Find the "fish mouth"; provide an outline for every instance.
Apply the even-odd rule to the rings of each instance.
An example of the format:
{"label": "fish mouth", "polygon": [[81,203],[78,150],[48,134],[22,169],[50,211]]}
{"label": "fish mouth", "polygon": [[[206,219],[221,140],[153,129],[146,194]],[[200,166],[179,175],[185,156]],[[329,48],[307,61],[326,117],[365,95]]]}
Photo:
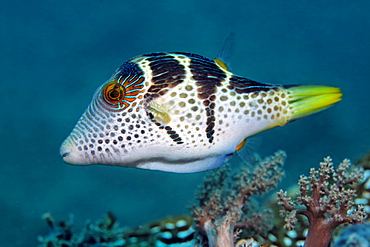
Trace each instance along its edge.
{"label": "fish mouth", "polygon": [[67,156],[70,156],[72,150],[72,146],[68,140],[65,140],[62,144],[60,148],[60,154],[62,157],[64,162],[69,163],[68,160],[69,162],[69,157]]}
{"label": "fish mouth", "polygon": [[63,143],[60,148],[60,155],[61,155],[63,159],[67,157],[71,152],[69,149],[69,147]]}
{"label": "fish mouth", "polygon": [[68,164],[76,165],[80,165],[85,162],[83,162],[83,158],[80,154],[79,156],[75,150],[75,145],[67,138],[62,144],[60,148],[60,152],[59,152],[62,157],[64,162]]}
{"label": "fish mouth", "polygon": [[63,152],[59,155],[61,155],[63,159],[69,155],[71,153],[69,152]]}

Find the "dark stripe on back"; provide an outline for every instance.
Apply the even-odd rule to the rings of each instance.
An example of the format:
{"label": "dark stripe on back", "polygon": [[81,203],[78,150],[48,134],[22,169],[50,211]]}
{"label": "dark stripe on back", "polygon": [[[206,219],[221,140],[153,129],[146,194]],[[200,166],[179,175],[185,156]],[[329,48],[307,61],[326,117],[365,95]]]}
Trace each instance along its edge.
{"label": "dark stripe on back", "polygon": [[[152,84],[149,88],[147,92],[144,96],[149,101],[167,93],[169,89],[174,87],[178,85],[184,81],[185,77],[185,70],[184,66],[177,61],[171,54],[165,53],[150,53],[142,55],[148,58],[145,59],[150,62],[149,64],[152,74]],[[154,123],[161,129],[165,129],[170,138],[177,144],[183,144],[181,137],[169,126],[165,126],[158,122],[149,115]]]}
{"label": "dark stripe on back", "polygon": [[193,75],[192,77],[196,82],[197,87],[198,85],[198,94],[199,98],[204,99],[208,98],[216,92],[216,87],[221,85],[221,83],[226,77],[225,73],[211,60],[200,56],[195,56],[194,54],[190,54],[192,55],[191,59],[190,68]]}
{"label": "dark stripe on back", "polygon": [[212,143],[214,138],[215,115],[214,112],[215,105],[214,101],[216,98],[215,94],[217,90],[217,87],[222,85],[222,81],[226,78],[226,74],[216,65],[214,61],[208,59],[197,55],[192,54],[188,56],[191,58],[190,68],[192,75],[192,77],[195,81],[198,88],[198,97],[203,100],[203,102],[207,116],[206,125],[207,123],[206,133],[209,143]]}
{"label": "dark stripe on back", "polygon": [[140,68],[136,63],[133,63],[129,61],[128,61],[124,63],[118,68],[116,77],[118,78],[121,76],[123,77],[129,75],[143,75],[143,71]]}
{"label": "dark stripe on back", "polygon": [[234,89],[236,92],[241,94],[246,93],[250,93],[262,91],[267,91],[273,89],[271,88],[276,88],[279,86],[265,83],[260,83],[246,78],[233,75],[230,79],[229,82],[230,83],[228,87],[230,89]]}
{"label": "dark stripe on back", "polygon": [[184,56],[193,59],[191,58],[202,60],[207,61],[211,63],[213,63],[213,61],[205,57],[200,55],[187,52],[171,52],[171,54],[183,55]]}
{"label": "dark stripe on back", "polygon": [[151,98],[152,99],[158,97],[167,93],[169,88],[172,88],[183,82],[185,77],[185,70],[184,66],[177,61],[174,57],[169,54],[165,53],[152,53],[144,55],[149,57],[146,59],[151,62],[149,65],[151,69],[152,73],[152,84],[148,90],[148,94],[144,96],[147,98]]}

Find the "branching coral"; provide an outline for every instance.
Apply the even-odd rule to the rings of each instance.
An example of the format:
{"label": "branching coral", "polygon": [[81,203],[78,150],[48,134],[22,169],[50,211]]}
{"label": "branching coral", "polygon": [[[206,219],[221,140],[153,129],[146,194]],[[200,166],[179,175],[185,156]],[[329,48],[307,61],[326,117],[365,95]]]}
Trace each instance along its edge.
{"label": "branching coral", "polygon": [[46,213],[43,217],[50,229],[50,233],[45,236],[39,236],[38,240],[42,243],[41,247],[85,247],[89,246],[98,247],[138,247],[151,246],[155,247],[164,246],[172,246],[176,245],[197,247],[194,243],[194,234],[193,221],[191,217],[187,215],[172,217],[167,217],[149,224],[141,225],[135,228],[120,227],[115,217],[112,213],[108,212],[105,217],[95,222],[88,221],[83,229],[79,231],[72,231],[73,225],[73,217],[67,222],[56,223],[50,213]]}
{"label": "branching coral", "polygon": [[[282,166],[285,156],[284,152],[278,152],[273,156],[259,162],[254,168],[249,166],[230,174],[230,166],[226,165],[218,169],[209,172],[197,195],[198,204],[191,209],[197,228],[193,226],[193,219],[189,216],[170,217],[135,228],[120,227],[116,219],[112,213],[108,213],[104,218],[95,222],[88,221],[81,231],[72,231],[73,225],[73,216],[70,220],[56,223],[49,213],[43,216],[50,229],[50,234],[38,237],[43,246],[105,246],[110,247],[165,246],[172,246],[176,245],[198,247],[250,247],[258,245],[254,240],[259,237],[258,242],[268,242],[278,246],[292,246],[299,245],[305,235],[303,233],[306,228],[307,222],[304,216],[309,220],[309,231],[305,243],[307,247],[328,245],[333,230],[340,224],[362,222],[366,216],[366,212],[362,206],[355,207],[355,190],[361,193],[363,197],[368,199],[368,182],[363,181],[359,184],[355,185],[362,177],[362,169],[355,169],[350,172],[350,161],[344,160],[335,171],[330,157],[324,159],[318,170],[312,168],[309,177],[301,176],[299,182],[300,192],[295,201],[288,197],[286,192],[282,191],[278,192],[278,203],[283,206],[282,213],[286,215],[285,222],[285,228],[291,230],[294,226],[297,234],[295,237],[291,235],[292,231],[283,230],[284,223],[282,219],[273,221],[271,210],[260,210],[252,200],[252,195],[260,195],[274,188],[283,175]],[[275,209],[276,201],[270,203],[267,207]],[[369,160],[368,157],[362,160],[367,164]],[[289,238],[295,240],[288,243]],[[345,237],[336,242],[342,242]]]}
{"label": "branching coral", "polygon": [[362,177],[362,171],[360,168],[349,172],[350,161],[346,159],[342,162],[336,170],[334,170],[332,160],[329,156],[322,161],[318,170],[311,168],[309,177],[301,176],[299,180],[300,192],[295,202],[289,197],[287,197],[287,192],[280,190],[278,193],[278,204],[284,206],[280,213],[286,216],[285,220],[286,222],[285,227],[289,230],[293,228],[296,220],[296,215],[299,214],[306,216],[309,221],[309,228],[307,237],[304,246],[327,247],[330,240],[331,235],[334,229],[341,224],[346,223],[353,223],[362,222],[366,217],[366,213],[361,205],[354,208],[354,199],[356,196],[355,190],[346,187],[360,181]]}
{"label": "branching coral", "polygon": [[[208,245],[211,247],[229,247],[234,246],[235,227],[256,226],[256,222],[251,225],[250,220],[242,218],[243,208],[248,205],[247,203],[251,195],[261,195],[274,188],[281,179],[283,175],[282,167],[285,157],[285,153],[281,151],[272,156],[260,161],[254,169],[247,167],[243,168],[229,179],[230,167],[224,166],[216,170],[209,172],[204,181],[203,185],[199,190],[197,196],[199,205],[192,207],[192,213],[197,225],[206,235],[208,239]],[[256,218],[261,221],[260,215]]]}
{"label": "branching coral", "polygon": [[74,224],[72,215],[67,222],[63,221],[58,223],[57,224],[50,213],[44,213],[43,218],[47,223],[51,231],[47,236],[39,236],[38,239],[43,244],[39,246],[52,247],[86,246],[104,246],[98,244],[104,243],[106,247],[121,246],[126,242],[124,233],[125,229],[119,227],[115,217],[112,213],[108,212],[104,218],[94,223],[90,222],[87,223],[82,231],[78,233],[72,231],[73,226]]}

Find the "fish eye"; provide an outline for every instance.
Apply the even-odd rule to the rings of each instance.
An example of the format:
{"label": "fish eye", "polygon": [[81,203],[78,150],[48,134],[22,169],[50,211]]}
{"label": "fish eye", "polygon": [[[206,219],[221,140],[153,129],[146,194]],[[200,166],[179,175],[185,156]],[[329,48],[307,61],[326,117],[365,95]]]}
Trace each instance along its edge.
{"label": "fish eye", "polygon": [[125,96],[125,89],[121,84],[114,82],[110,82],[112,83],[108,83],[108,85],[104,87],[103,91],[105,100],[109,103],[112,104],[116,104],[120,102]]}

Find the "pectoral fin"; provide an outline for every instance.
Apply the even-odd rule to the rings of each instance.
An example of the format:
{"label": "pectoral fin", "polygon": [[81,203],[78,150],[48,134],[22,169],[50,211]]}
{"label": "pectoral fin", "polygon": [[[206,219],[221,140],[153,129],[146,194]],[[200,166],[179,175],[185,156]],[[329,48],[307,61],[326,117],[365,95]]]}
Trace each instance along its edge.
{"label": "pectoral fin", "polygon": [[150,103],[147,108],[148,111],[151,118],[157,122],[158,122],[164,125],[168,124],[171,120],[171,118],[165,108],[160,105],[154,104],[155,103]]}

